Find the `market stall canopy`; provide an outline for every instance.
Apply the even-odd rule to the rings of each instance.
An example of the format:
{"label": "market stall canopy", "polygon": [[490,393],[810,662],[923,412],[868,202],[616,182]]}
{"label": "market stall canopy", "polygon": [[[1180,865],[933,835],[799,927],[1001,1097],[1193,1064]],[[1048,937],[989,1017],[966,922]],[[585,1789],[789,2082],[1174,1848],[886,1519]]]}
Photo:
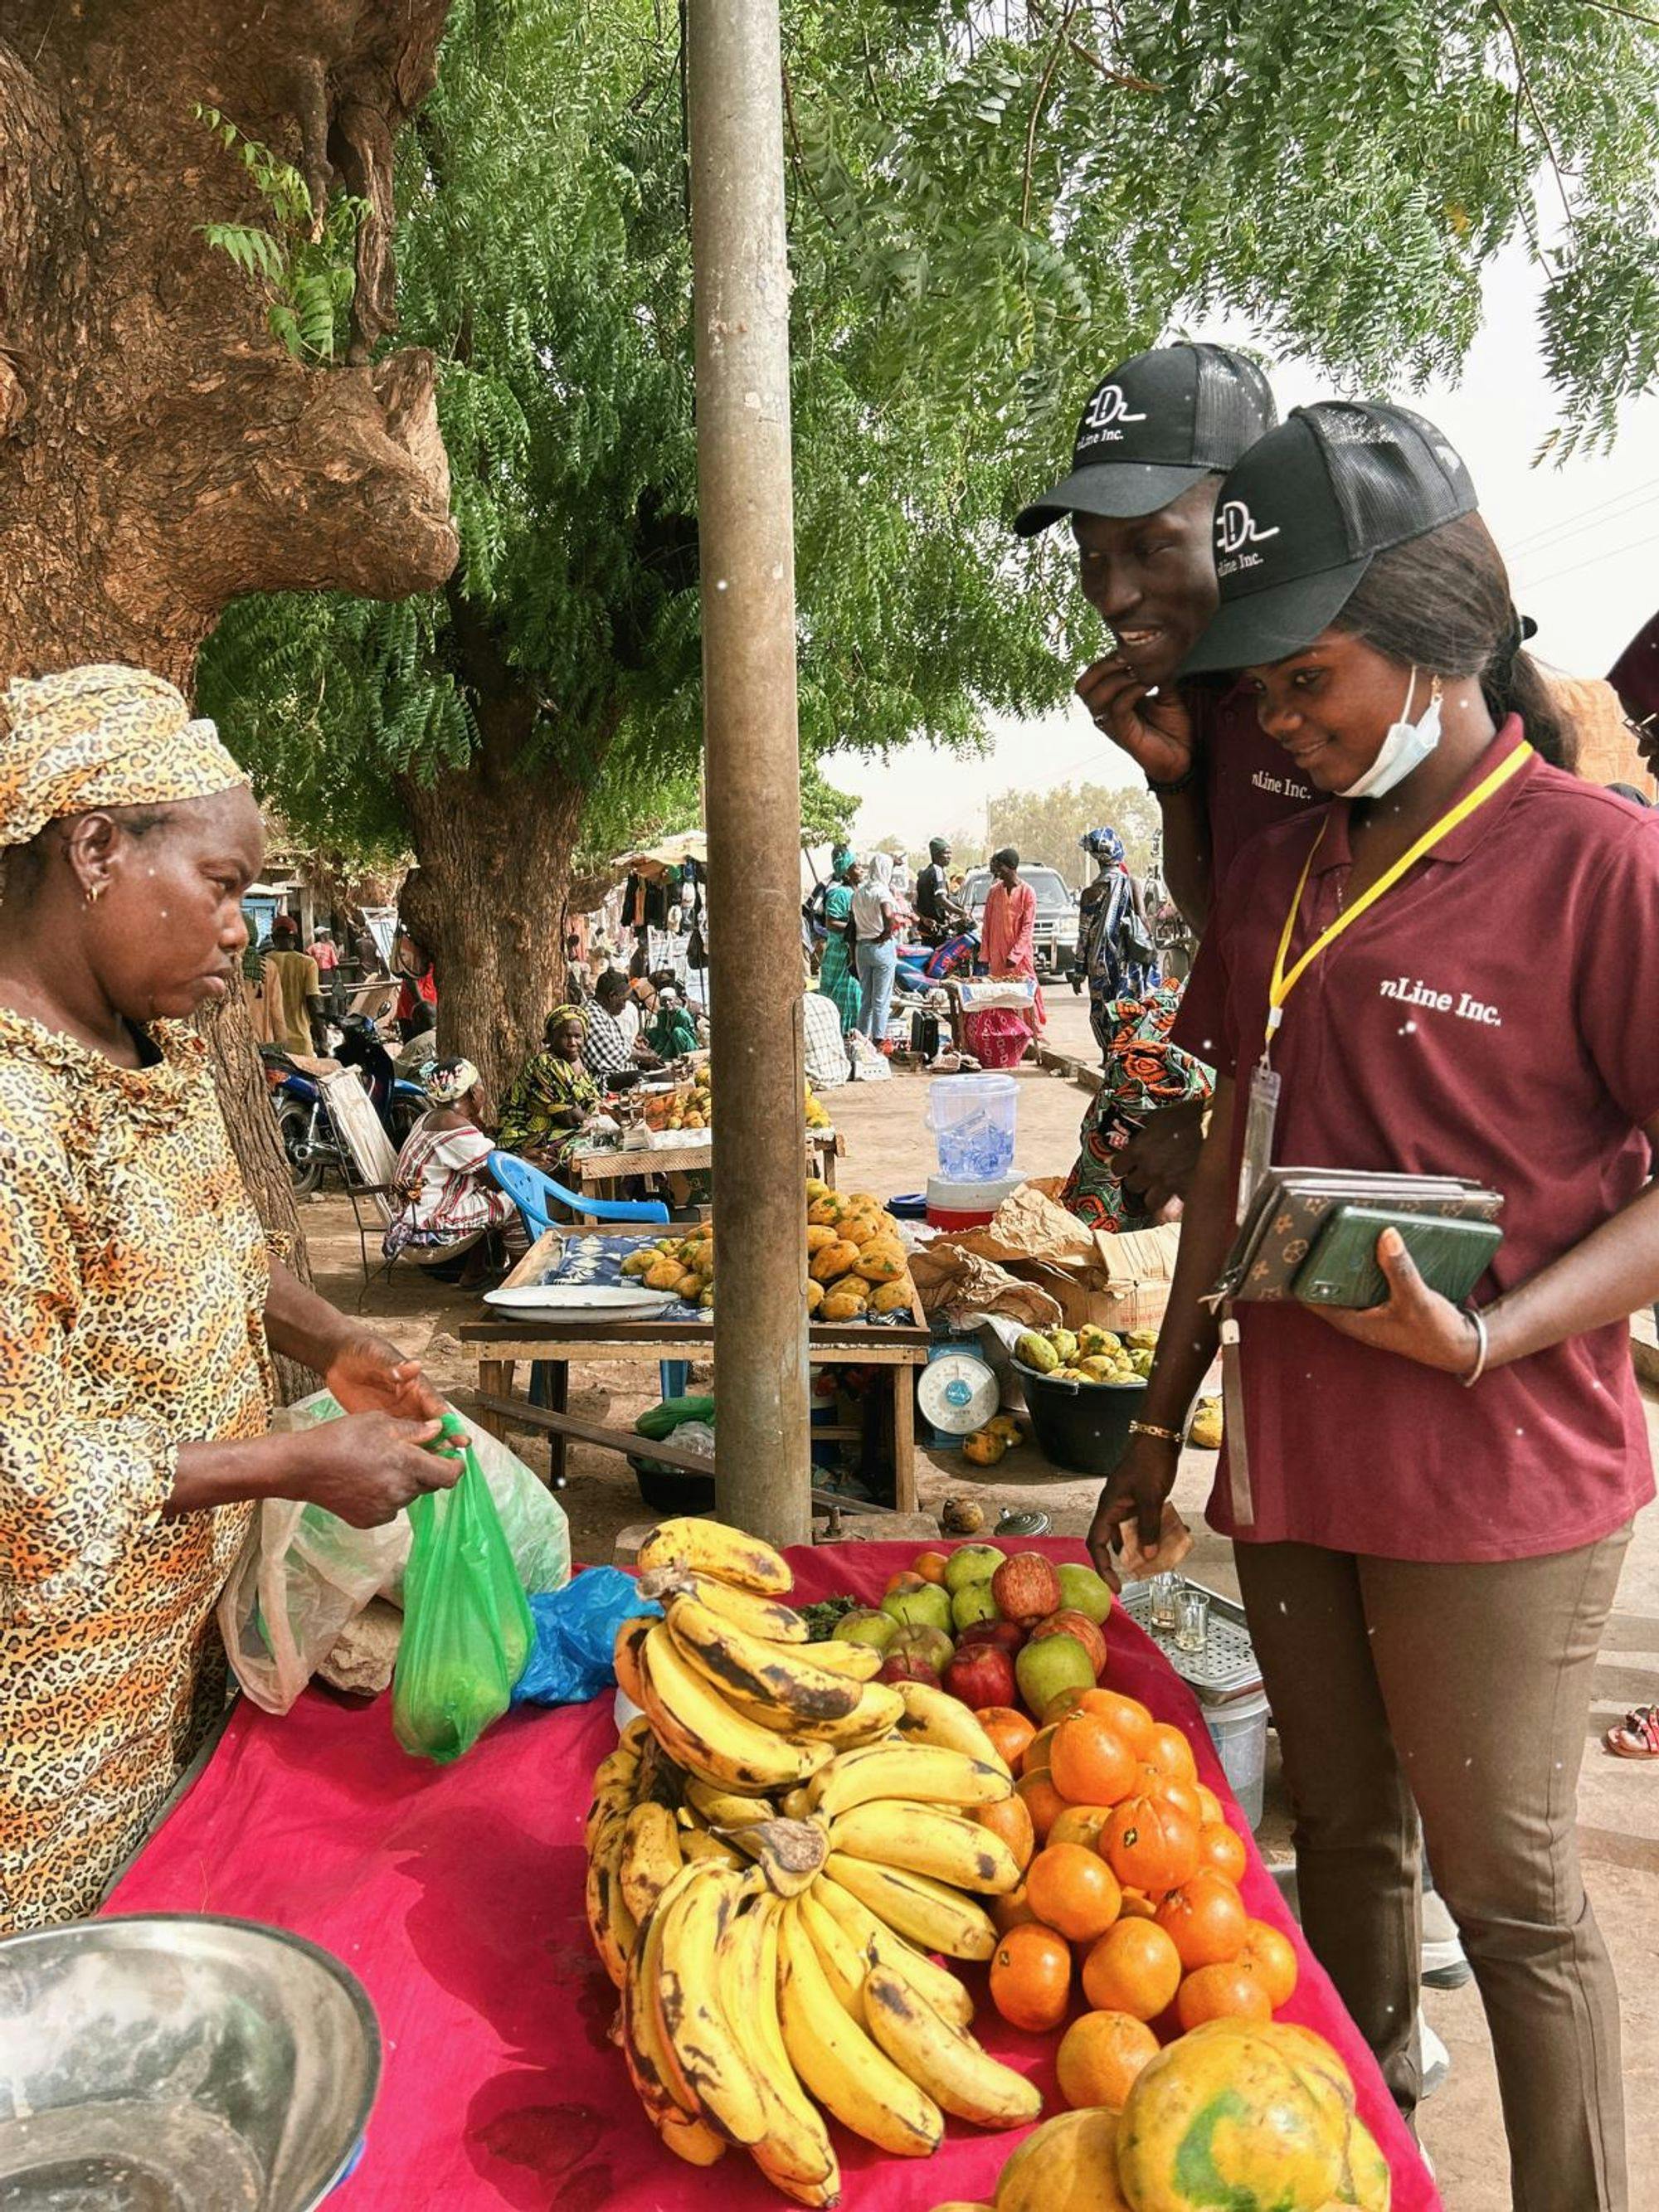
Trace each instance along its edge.
{"label": "market stall canopy", "polygon": [[708,859],[707,835],[700,830],[676,833],[642,850],[618,857],[613,864],[618,869],[641,873],[679,867],[691,860],[706,866]]}

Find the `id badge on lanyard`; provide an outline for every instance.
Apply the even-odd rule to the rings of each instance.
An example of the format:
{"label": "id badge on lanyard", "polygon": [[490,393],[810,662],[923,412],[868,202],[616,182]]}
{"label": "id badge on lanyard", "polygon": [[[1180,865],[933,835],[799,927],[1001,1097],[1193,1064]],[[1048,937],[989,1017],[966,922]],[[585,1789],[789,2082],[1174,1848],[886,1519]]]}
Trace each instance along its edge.
{"label": "id badge on lanyard", "polygon": [[1251,1073],[1237,1188],[1237,1221],[1242,1226],[1266,1173],[1272,1164],[1274,1132],[1281,1091],[1281,1077],[1272,1066],[1265,1051]]}

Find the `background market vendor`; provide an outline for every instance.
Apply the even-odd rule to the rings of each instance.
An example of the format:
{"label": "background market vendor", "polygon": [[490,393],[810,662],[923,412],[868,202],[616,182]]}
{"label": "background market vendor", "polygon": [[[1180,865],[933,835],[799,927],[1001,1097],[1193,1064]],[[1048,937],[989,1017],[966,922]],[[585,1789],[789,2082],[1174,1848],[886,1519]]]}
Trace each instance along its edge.
{"label": "background market vendor", "polygon": [[[451,1484],[459,1464],[422,1449],[438,1432],[438,1400],[395,1346],[337,1314],[269,1255],[232,1158],[203,1044],[185,1020],[226,994],[247,940],[240,900],[261,868],[264,830],[241,771],[173,687],[140,671],[106,665],[11,684],[0,715],[0,1930],[47,1924],[89,1911],[190,1759],[222,1701],[226,1673],[212,1609],[262,1498],[315,1501],[359,1527],[387,1521],[418,1492]],[[269,1435],[274,1350],[322,1376],[348,1416],[296,1437]]]}

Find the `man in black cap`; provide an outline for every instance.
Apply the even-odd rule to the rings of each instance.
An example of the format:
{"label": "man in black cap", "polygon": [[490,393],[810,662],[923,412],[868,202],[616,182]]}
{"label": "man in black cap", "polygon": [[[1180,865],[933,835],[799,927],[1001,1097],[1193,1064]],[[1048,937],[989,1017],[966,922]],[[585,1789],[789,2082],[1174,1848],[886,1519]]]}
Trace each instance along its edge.
{"label": "man in black cap", "polygon": [[925,942],[939,945],[954,927],[948,872],[952,849],[947,839],[934,837],[929,842],[929,866],[917,876],[915,904],[920,933]]}
{"label": "man in black cap", "polygon": [[[1083,592],[1112,630],[1112,650],[1085,670],[1076,688],[1099,727],[1141,768],[1161,808],[1166,878],[1183,916],[1201,932],[1212,896],[1239,847],[1259,830],[1315,802],[1314,791],[1288,773],[1283,752],[1260,730],[1253,700],[1229,678],[1176,686],[1176,672],[1213,617],[1218,597],[1212,544],[1220,478],[1278,420],[1275,404],[1263,373],[1243,354],[1216,345],[1182,343],[1141,353],[1118,365],[1091,393],[1079,425],[1071,473],[1016,518],[1015,531],[1028,537],[1068,518],[1077,543]],[[1180,1189],[1197,1156],[1200,1110],[1183,1106],[1154,1116],[1123,1154],[1126,1182],[1152,1214]]]}

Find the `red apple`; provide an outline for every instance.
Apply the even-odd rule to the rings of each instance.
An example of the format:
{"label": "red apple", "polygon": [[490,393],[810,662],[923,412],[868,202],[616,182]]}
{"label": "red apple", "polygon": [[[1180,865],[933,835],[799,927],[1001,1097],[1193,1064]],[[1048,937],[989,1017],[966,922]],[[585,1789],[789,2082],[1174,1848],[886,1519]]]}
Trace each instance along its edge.
{"label": "red apple", "polygon": [[1088,1652],[1098,1682],[1105,1673],[1108,1662],[1108,1646],[1100,1627],[1080,1611],[1064,1607],[1037,1624],[1030,1633],[1033,1641],[1063,1633],[1074,1636]]}
{"label": "red apple", "polygon": [[962,1632],[957,1639],[958,1647],[988,1644],[1003,1650],[1012,1658],[1016,1656],[1026,1640],[1026,1631],[1014,1621],[988,1620],[974,1624]]}
{"label": "red apple", "polygon": [[1060,1608],[1061,1595],[1056,1568],[1043,1554],[1026,1551],[1009,1557],[992,1577],[992,1591],[1002,1619],[1017,1623],[1029,1629]]}
{"label": "red apple", "polygon": [[902,1652],[885,1659],[875,1679],[884,1683],[892,1684],[906,1680],[919,1681],[933,1686],[943,1686],[937,1669],[921,1658]]}
{"label": "red apple", "polygon": [[1012,1705],[1017,1688],[1013,1661],[1006,1652],[994,1644],[981,1643],[962,1647],[943,1671],[942,1686],[975,1711],[991,1705]]}

